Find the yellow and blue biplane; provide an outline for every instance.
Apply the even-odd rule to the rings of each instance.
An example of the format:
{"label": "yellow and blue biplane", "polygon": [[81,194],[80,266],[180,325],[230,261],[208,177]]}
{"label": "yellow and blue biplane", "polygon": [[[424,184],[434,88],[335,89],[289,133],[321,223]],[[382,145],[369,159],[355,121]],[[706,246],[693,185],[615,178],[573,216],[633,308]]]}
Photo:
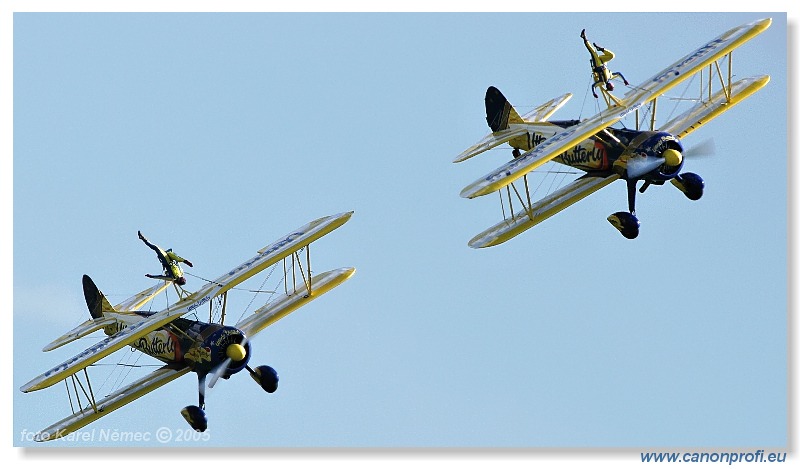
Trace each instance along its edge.
{"label": "yellow and blue biplane", "polygon": [[[43,351],[50,351],[101,329],[108,337],[33,379],[21,387],[22,392],[36,391],[64,382],[73,413],[36,434],[36,441],[47,441],[63,437],[189,372],[195,372],[198,377],[199,404],[186,407],[180,412],[193,429],[201,432],[206,430],[205,400],[206,386],[212,387],[219,377],[226,378],[245,369],[266,392],[273,393],[278,387],[278,374],[273,368],[265,365],[252,368],[248,365],[251,355],[251,340],[254,335],[307,303],[339,285],[352,276],[356,270],[351,266],[312,275],[310,264],[310,244],[346,223],[353,211],[320,218],[292,231],[260,250],[256,256],[244,262],[192,293],[179,289],[180,300],[156,313],[138,310],[174,282],[162,281],[113,307],[88,276],[83,277],[84,294],[91,318],[44,347]],[[162,361],[164,365],[142,378],[99,399],[93,392],[87,368],[126,345]],[[284,292],[232,326],[224,325],[227,295],[239,284],[283,260]],[[184,317],[190,315],[195,316],[208,305],[209,323]],[[221,314],[218,322],[213,321],[211,308],[214,303],[221,304]],[[300,255],[305,250],[304,262]]]}
{"label": "yellow and blue biplane", "polygon": [[[607,87],[599,86],[607,107],[593,117],[583,120],[549,120],[550,116],[573,96],[569,93],[548,101],[522,117],[497,88],[491,87],[486,92],[486,117],[492,133],[456,157],[454,162],[460,162],[507,142],[513,149],[513,159],[465,187],[460,193],[463,198],[475,198],[499,191],[503,213],[503,220],[469,240],[469,247],[482,248],[503,243],[613,182],[621,178],[627,183],[628,211],[611,214],[607,220],[627,239],[638,237],[640,224],[634,210],[638,183],[643,182],[638,191],[642,193],[651,185],[663,185],[668,180],[693,201],[703,196],[704,180],[694,173],[682,172],[685,154],[681,139],[731,108],[766,85],[771,77],[766,75],[744,78],[733,82],[732,51],[770,27],[771,19],[763,19],[733,28],[696,49],[617,99]],[[693,107],[656,129],[655,108],[660,96],[696,74],[706,85]],[[583,174],[576,180],[532,203],[528,174],[550,161],[581,170]],[[636,129],[620,129],[610,127],[633,113],[636,119]],[[640,110],[649,105],[651,115],[648,130],[640,129]],[[712,85],[718,80],[721,88],[712,93]],[[522,208],[514,209],[515,201]]]}

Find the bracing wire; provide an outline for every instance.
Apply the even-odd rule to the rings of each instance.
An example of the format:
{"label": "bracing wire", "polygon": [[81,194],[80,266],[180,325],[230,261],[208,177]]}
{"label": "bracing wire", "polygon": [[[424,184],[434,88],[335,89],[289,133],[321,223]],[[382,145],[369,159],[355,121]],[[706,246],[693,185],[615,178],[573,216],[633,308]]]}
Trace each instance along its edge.
{"label": "bracing wire", "polygon": [[[275,291],[258,289],[258,290],[249,289],[238,287],[232,287],[231,290],[235,290],[248,292],[255,293],[275,293]],[[218,286],[224,286],[217,282],[203,278],[203,277],[199,276],[186,272],[185,275],[190,276],[209,283],[212,283]],[[268,275],[267,279],[270,276]],[[273,268],[274,270],[274,265]]]}
{"label": "bracing wire", "polygon": [[[271,268],[260,285],[258,290],[247,290],[253,292],[253,296],[248,304],[240,315],[239,320],[243,318],[252,305],[252,304],[259,293],[270,293],[269,297],[267,298],[267,302],[271,301],[273,295],[276,293],[277,289],[271,291],[263,290],[263,288],[266,283],[272,275],[277,266],[277,263],[274,263]],[[279,281],[278,285],[281,283]]]}

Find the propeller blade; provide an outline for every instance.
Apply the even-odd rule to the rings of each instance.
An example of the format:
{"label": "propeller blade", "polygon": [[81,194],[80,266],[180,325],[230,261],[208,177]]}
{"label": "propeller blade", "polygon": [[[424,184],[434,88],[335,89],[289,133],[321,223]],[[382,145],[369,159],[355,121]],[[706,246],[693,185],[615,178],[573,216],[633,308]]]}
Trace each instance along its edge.
{"label": "propeller blade", "polygon": [[716,152],[716,148],[715,141],[713,138],[709,138],[693,146],[687,150],[684,154],[685,157],[696,158],[696,157],[713,156]]}
{"label": "propeller blade", "polygon": [[217,381],[224,373],[227,368],[230,364],[232,360],[230,358],[226,358],[226,360],[222,363],[210,373],[210,378],[208,381],[208,388],[213,388]]}
{"label": "propeller blade", "polygon": [[[233,360],[229,355],[227,358],[210,373],[210,378],[208,381],[208,388],[213,388],[217,381],[225,372]],[[248,339],[246,337],[239,345],[244,348],[247,343]],[[241,360],[238,357],[237,360]]]}
{"label": "propeller blade", "polygon": [[633,158],[627,162],[627,179],[635,179],[660,167],[665,161],[664,157],[657,158],[650,157],[646,158]]}

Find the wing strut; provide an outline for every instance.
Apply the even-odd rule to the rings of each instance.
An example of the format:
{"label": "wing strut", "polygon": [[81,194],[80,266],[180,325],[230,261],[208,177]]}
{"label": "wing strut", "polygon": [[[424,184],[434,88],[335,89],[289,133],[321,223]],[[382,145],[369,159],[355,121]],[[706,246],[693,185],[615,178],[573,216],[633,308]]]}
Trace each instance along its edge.
{"label": "wing strut", "polygon": [[[534,213],[532,209],[533,205],[531,200],[531,196],[529,186],[527,175],[523,175],[525,197],[523,196],[517,188],[515,183],[512,182],[505,187],[506,191],[506,196],[504,198],[502,189],[497,191],[500,197],[502,215],[504,220],[508,220],[509,219],[513,221],[522,216],[526,216],[532,221],[534,221]],[[513,205],[512,189],[523,209],[515,213]],[[510,216],[507,216],[505,210],[505,199],[507,199],[509,208]]]}
{"label": "wing strut", "polygon": [[[97,412],[96,402],[86,368],[83,368],[86,382],[86,388],[80,378],[77,378],[77,373],[71,375],[72,384],[78,406],[79,409],[83,410],[80,394],[78,388],[79,386],[84,396],[88,401],[94,412]],[[75,414],[75,409],[70,391],[69,384],[66,377],[64,381],[72,413]]]}
{"label": "wing strut", "polygon": [[226,291],[223,295],[222,303],[222,307],[220,320],[220,324],[224,324],[225,316],[226,312],[227,296],[228,292]]}
{"label": "wing strut", "polygon": [[[297,293],[297,273],[298,271],[306,290],[306,297],[311,296],[312,292],[312,274],[310,260],[310,244],[303,247],[306,252],[306,265],[305,270],[298,252],[300,251],[296,251],[291,255],[283,259],[284,265],[284,285],[285,293],[288,295]],[[293,291],[289,292],[289,286],[287,281],[289,272],[289,268],[287,268],[287,259],[291,258],[291,276],[294,287],[292,287]]]}

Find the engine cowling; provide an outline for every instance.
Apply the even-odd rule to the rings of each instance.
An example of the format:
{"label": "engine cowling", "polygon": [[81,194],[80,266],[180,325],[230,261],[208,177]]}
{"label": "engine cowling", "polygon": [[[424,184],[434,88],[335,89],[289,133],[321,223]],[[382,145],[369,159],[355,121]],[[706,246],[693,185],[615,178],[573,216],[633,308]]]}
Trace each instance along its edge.
{"label": "engine cowling", "polygon": [[184,360],[198,373],[209,373],[227,360],[231,359],[222,377],[227,378],[245,368],[250,360],[250,345],[242,331],[233,327],[212,324],[202,331],[203,339],[196,342],[184,355]]}
{"label": "engine cowling", "polygon": [[677,176],[684,163],[682,143],[674,136],[665,132],[643,131],[634,137],[623,154],[614,162],[613,169],[625,179],[645,179],[656,183],[665,181]]}

